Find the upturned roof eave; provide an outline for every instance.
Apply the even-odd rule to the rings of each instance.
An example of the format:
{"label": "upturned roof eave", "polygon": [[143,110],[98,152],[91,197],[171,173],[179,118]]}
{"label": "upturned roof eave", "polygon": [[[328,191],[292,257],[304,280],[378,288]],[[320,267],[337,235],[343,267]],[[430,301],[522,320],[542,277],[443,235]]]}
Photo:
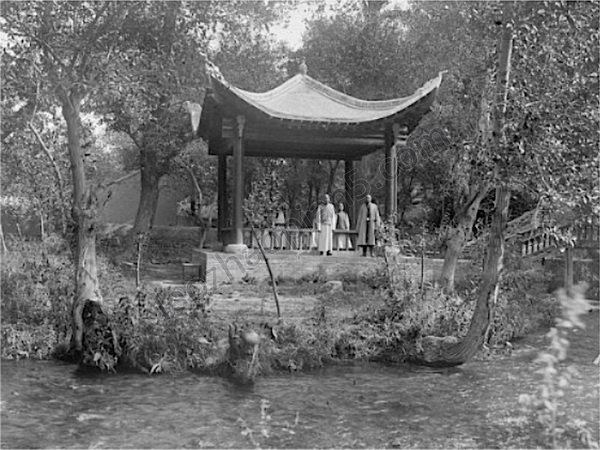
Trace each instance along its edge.
{"label": "upturned roof eave", "polygon": [[[441,82],[443,73],[441,71],[437,77],[427,82],[411,96],[388,100],[372,101],[357,99],[335,90],[309,77],[309,84],[318,85],[327,96],[335,96],[348,107],[356,107],[366,111],[373,111],[373,116],[364,119],[331,117],[317,117],[313,118],[290,114],[282,114],[260,103],[254,96],[258,98],[284,94],[290,84],[298,75],[270,91],[261,94],[251,93],[240,89],[233,86],[224,79],[211,75],[211,82],[213,89],[221,95],[222,100],[216,103],[228,102],[235,109],[243,109],[254,112],[259,118],[304,124],[319,124],[335,126],[359,126],[391,121],[398,116],[406,114],[410,108],[421,100],[432,97],[431,104]],[[424,116],[427,112],[422,112],[420,116]],[[351,102],[357,102],[357,105],[352,105]]]}

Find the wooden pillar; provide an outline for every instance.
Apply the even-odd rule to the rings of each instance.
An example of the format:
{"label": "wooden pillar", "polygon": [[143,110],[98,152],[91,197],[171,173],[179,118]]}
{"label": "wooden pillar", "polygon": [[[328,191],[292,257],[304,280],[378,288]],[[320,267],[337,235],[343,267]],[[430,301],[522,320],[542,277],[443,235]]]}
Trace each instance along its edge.
{"label": "wooden pillar", "polygon": [[243,143],[245,119],[244,115],[237,115],[235,125],[235,130],[233,142],[233,205],[233,230],[230,243],[226,247],[224,251],[234,253],[241,252],[247,249],[243,242],[243,213],[242,209],[243,203],[244,184],[243,175],[243,156],[244,152]]}
{"label": "wooden pillar", "polygon": [[392,169],[393,173],[393,203],[394,205],[393,210],[394,216],[397,216],[398,192],[398,160],[400,156],[399,153],[407,146],[408,132],[407,127],[400,127],[400,124],[395,123],[392,128],[393,134],[394,149],[393,154],[393,165]]}
{"label": "wooden pillar", "polygon": [[[397,203],[396,198],[396,179],[397,169],[394,142],[394,133],[391,125],[387,125],[385,132],[385,165],[384,169],[385,189],[385,216],[387,220],[394,220],[396,213],[396,207]],[[397,126],[394,123],[394,128]]]}
{"label": "wooden pillar", "polygon": [[218,233],[218,240],[223,242],[223,230],[226,226],[227,205],[226,190],[226,185],[227,181],[226,177],[227,171],[227,157],[224,153],[224,149],[220,147],[220,151],[218,157],[218,167],[217,171],[218,179],[217,187],[218,205],[218,219],[217,223]]}
{"label": "wooden pillar", "polygon": [[356,210],[355,187],[355,174],[352,160],[345,160],[344,163],[345,175],[345,199],[347,208],[347,212],[350,220],[351,228],[356,228]]}
{"label": "wooden pillar", "polygon": [[568,246],[565,253],[565,286],[567,290],[571,290],[574,281],[573,268],[573,248],[570,246]]}

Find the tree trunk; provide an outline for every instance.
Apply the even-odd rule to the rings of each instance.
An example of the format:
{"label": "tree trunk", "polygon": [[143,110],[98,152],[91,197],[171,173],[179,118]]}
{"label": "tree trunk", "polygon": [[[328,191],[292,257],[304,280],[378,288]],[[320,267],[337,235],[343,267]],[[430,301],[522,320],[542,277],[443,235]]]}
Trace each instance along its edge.
{"label": "tree trunk", "polygon": [[5,253],[8,251],[6,244],[5,238],[4,237],[3,228],[1,222],[0,223],[0,239],[2,246],[2,252]]}
{"label": "tree trunk", "polygon": [[42,242],[46,241],[45,240],[45,236],[46,232],[45,233],[44,215],[42,211],[41,213],[41,207],[40,209],[39,219],[40,221],[40,233]]}
{"label": "tree trunk", "polygon": [[188,173],[191,179],[193,184],[196,191],[196,195],[197,199],[196,199],[198,211],[199,211],[201,206],[203,197],[201,188],[195,175],[193,171],[190,167],[184,165],[184,168]]}
{"label": "tree trunk", "polygon": [[483,342],[491,321],[494,306],[497,298],[499,278],[502,268],[504,249],[504,238],[503,233],[506,225],[511,192],[506,179],[508,175],[501,164],[506,144],[504,127],[505,123],[506,107],[513,39],[512,8],[512,2],[505,2],[503,6],[503,31],[500,41],[496,90],[496,99],[494,111],[493,132],[495,154],[499,156],[495,172],[498,178],[496,190],[495,209],[485,261],[481,285],[478,293],[476,306],[467,334],[462,341],[456,343],[440,338],[428,336],[423,339],[423,353],[422,362],[427,364],[449,366],[462,364],[476,354]]}
{"label": "tree trunk", "polygon": [[307,207],[304,213],[303,218],[303,227],[312,228],[313,226],[312,208],[313,204],[313,184],[309,181],[307,182],[308,190],[308,196]]}
{"label": "tree trunk", "polygon": [[73,92],[70,96],[65,93],[62,97],[62,112],[67,125],[68,146],[73,182],[73,218],[76,225],[76,249],[75,253],[76,263],[76,295],[72,310],[73,335],[72,336],[71,348],[79,356],[84,349],[82,344],[84,329],[82,314],[84,306],[88,301],[100,304],[102,300],[97,275],[96,252],[96,221],[97,199],[92,189],[86,186],[86,181],[80,135],[81,137],[80,107],[82,97]]}
{"label": "tree trunk", "polygon": [[[211,214],[207,224],[203,219],[201,214],[202,210],[201,211],[203,197],[201,188],[197,179],[192,169],[186,165],[184,165],[184,168],[188,173],[193,183],[194,187],[196,191],[197,201],[196,199],[197,204],[195,216],[196,218],[197,224],[199,224],[201,229],[201,236],[199,246],[199,248],[203,248],[206,237],[212,221],[212,214]],[[210,206],[212,212],[212,202]]]}
{"label": "tree trunk", "polygon": [[[340,161],[336,160],[334,165],[330,160],[329,163],[329,173],[327,189],[327,192],[330,196],[332,193],[333,187],[335,180],[335,178]],[[333,198],[332,201],[334,201]]]}
{"label": "tree trunk", "polygon": [[141,182],[140,199],[133,227],[133,236],[137,236],[140,234],[146,235],[152,227],[159,196],[159,183],[161,176],[158,169],[158,161],[156,151],[152,150],[142,150],[140,153],[140,162]]}
{"label": "tree trunk", "polygon": [[[510,196],[510,190],[505,183],[496,188],[496,207],[490,233],[490,238],[485,260],[481,286],[478,293],[476,307],[467,334],[463,340],[455,344],[449,345],[431,346],[424,355],[424,362],[433,365],[449,366],[462,364],[476,354],[482,344],[491,320],[491,316],[497,297],[499,276],[501,272],[504,250],[504,231],[507,221]],[[430,338],[425,344],[431,344],[437,341]]]}
{"label": "tree trunk", "polygon": [[484,187],[473,195],[471,199],[461,210],[455,220],[456,224],[448,233],[446,244],[447,245],[440,279],[440,283],[443,289],[448,293],[452,293],[454,289],[456,267],[464,246],[471,233],[479,208],[481,202],[488,192],[488,189]]}

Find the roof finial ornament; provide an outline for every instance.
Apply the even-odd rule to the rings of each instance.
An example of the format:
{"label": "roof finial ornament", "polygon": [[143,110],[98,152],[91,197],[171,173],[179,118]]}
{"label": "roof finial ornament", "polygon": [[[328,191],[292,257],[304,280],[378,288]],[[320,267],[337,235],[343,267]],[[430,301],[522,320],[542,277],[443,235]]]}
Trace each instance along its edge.
{"label": "roof finial ornament", "polygon": [[298,68],[299,69],[299,73],[303,75],[307,75],[308,68],[304,59],[303,58]]}

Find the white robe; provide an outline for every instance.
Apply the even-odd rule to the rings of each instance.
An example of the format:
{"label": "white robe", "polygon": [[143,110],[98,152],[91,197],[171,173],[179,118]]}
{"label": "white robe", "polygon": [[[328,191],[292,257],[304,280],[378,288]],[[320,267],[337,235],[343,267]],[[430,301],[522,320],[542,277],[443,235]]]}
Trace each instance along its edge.
{"label": "white robe", "polygon": [[[336,214],[336,221],[334,227],[336,229],[344,231],[349,231],[350,227],[348,214],[344,211],[341,211]],[[350,239],[347,234],[337,234],[337,249],[339,250],[352,249],[352,244]]]}
{"label": "white robe", "polygon": [[321,252],[331,252],[333,249],[333,228],[335,224],[336,216],[334,205],[328,202],[328,204],[319,206],[317,213],[317,225],[319,233],[318,244],[318,250]]}
{"label": "white robe", "polygon": [[333,231],[332,225],[322,224],[319,233],[318,251],[323,252],[331,252],[333,249],[333,236],[332,229]]}

